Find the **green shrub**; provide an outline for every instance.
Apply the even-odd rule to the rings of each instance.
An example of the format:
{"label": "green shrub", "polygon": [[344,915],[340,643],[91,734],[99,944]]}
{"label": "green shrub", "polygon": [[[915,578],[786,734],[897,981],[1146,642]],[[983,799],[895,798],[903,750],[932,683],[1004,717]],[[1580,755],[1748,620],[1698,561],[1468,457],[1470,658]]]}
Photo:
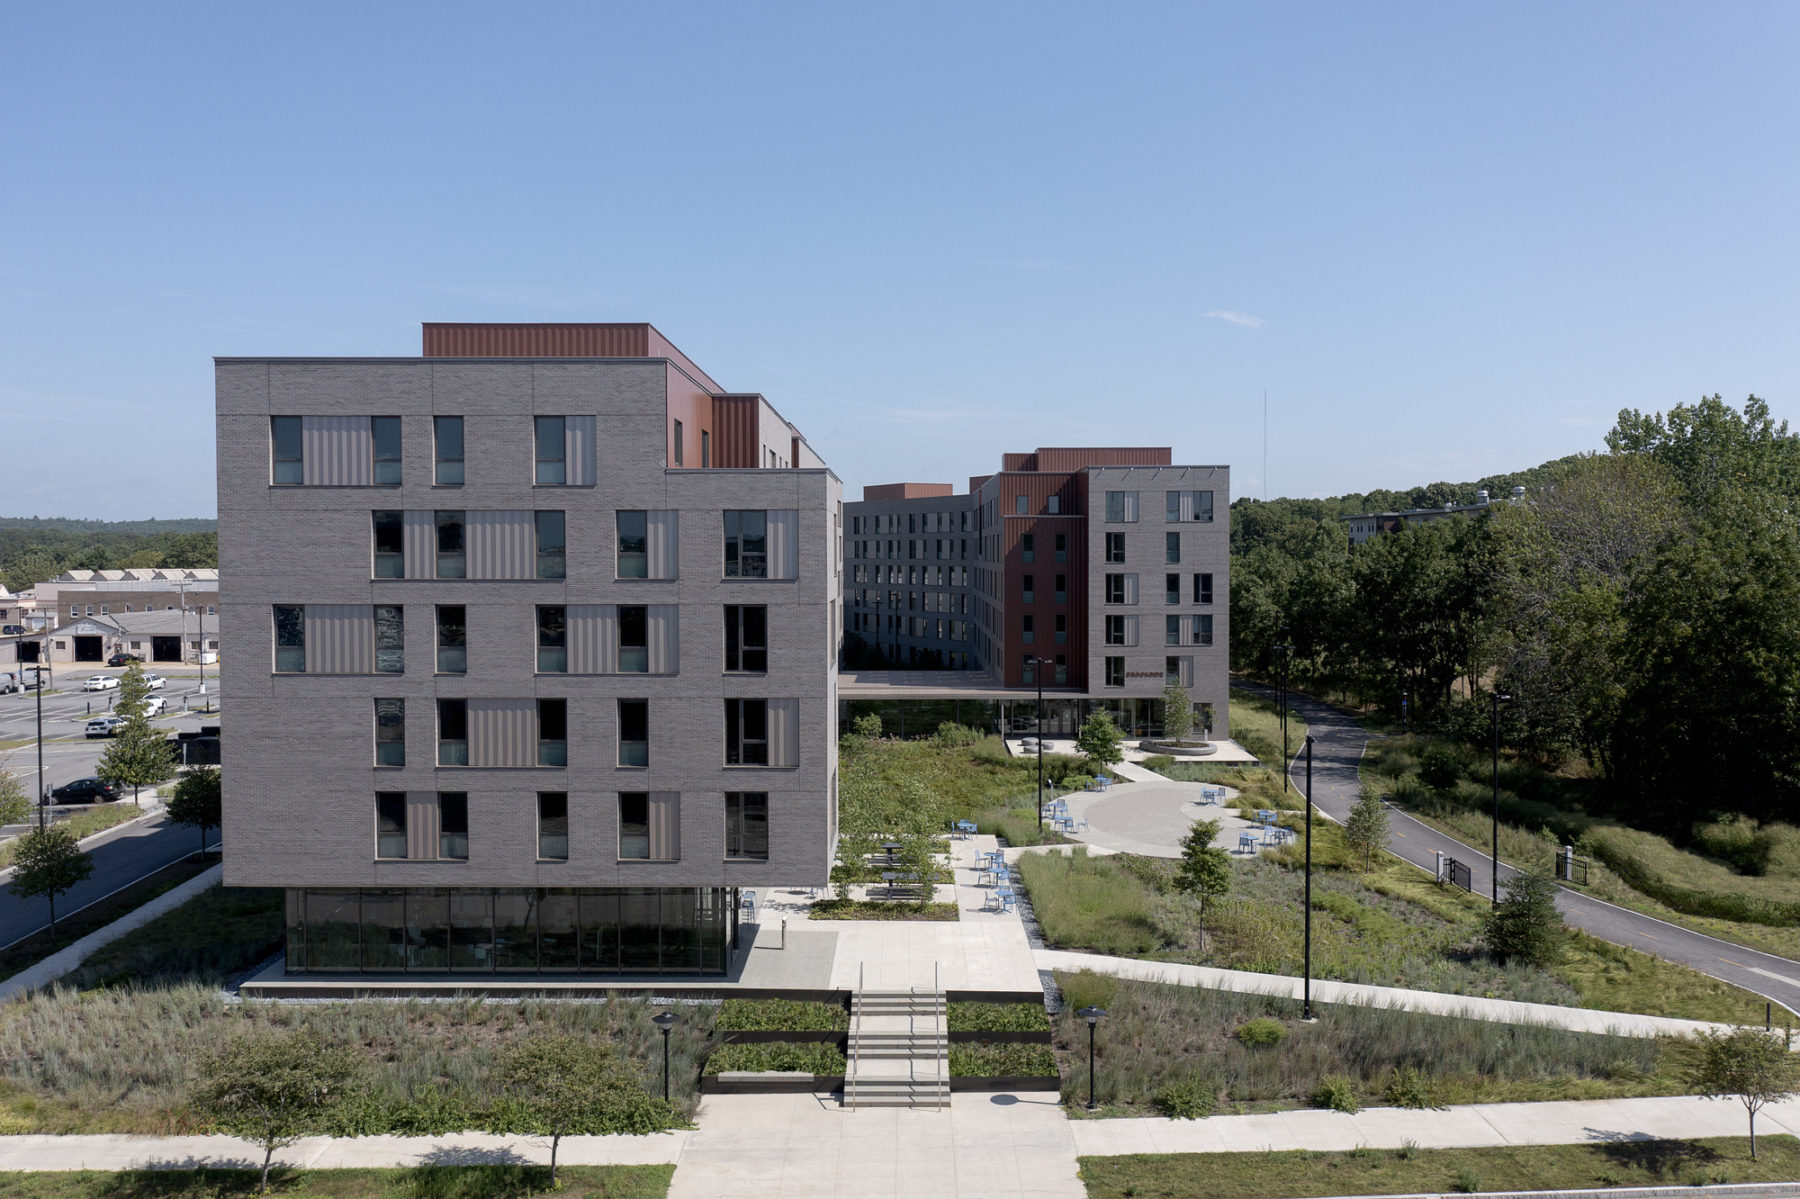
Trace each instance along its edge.
{"label": "green shrub", "polygon": [[1464,1193],[1478,1193],[1484,1189],[1482,1177],[1479,1172],[1472,1167],[1465,1166],[1458,1169],[1453,1181],[1454,1190]]}
{"label": "green shrub", "polygon": [[1309,1100],[1314,1107],[1354,1114],[1362,1110],[1355,1083],[1344,1075],[1328,1075],[1320,1080],[1309,1096]]}
{"label": "green shrub", "polygon": [[1238,1026],[1234,1034],[1239,1042],[1246,1046],[1265,1046],[1279,1044],[1287,1035],[1287,1028],[1281,1021],[1264,1017],[1250,1020]]}
{"label": "green shrub", "polygon": [[1162,773],[1175,764],[1176,759],[1169,755],[1151,755],[1143,759],[1139,764],[1145,768],[1158,773]]}
{"label": "green shrub", "polygon": [[707,1059],[702,1073],[709,1076],[729,1071],[775,1072],[801,1072],[827,1076],[842,1076],[846,1069],[845,1056],[837,1047],[817,1042],[771,1042],[767,1043],[737,1043],[724,1045],[714,1051]]}
{"label": "green shrub", "polygon": [[986,735],[980,730],[945,721],[939,725],[932,739],[933,743],[938,747],[947,749],[973,746],[981,742]]}
{"label": "green shrub", "polygon": [[1461,761],[1455,751],[1446,745],[1432,744],[1425,747],[1419,755],[1418,777],[1423,784],[1438,792],[1447,792],[1455,788],[1463,773]]}
{"label": "green shrub", "polygon": [[947,1006],[947,1029],[954,1032],[1026,1032],[1047,1031],[1051,1025],[1043,1005],[1032,1003],[1002,1004],[967,1002],[953,1002]]}
{"label": "green shrub", "polygon": [[852,724],[852,731],[856,736],[868,739],[880,738],[883,731],[882,722],[879,715],[869,712],[856,717]]}
{"label": "green shrub", "polygon": [[1075,1012],[1084,1007],[1093,1006],[1104,1010],[1112,1006],[1120,983],[1116,977],[1084,970],[1077,973],[1059,976],[1065,1011]]}
{"label": "green shrub", "polygon": [[1436,1106],[1431,1079],[1422,1070],[1409,1066],[1401,1066],[1394,1069],[1383,1089],[1383,1100],[1390,1105],[1405,1108],[1424,1109]]}
{"label": "green shrub", "polygon": [[1210,1117],[1217,1108],[1217,1090],[1209,1081],[1196,1077],[1190,1077],[1163,1087],[1154,1096],[1154,1104],[1164,1116],[1174,1119],[1196,1119]]}
{"label": "green shrub", "polygon": [[723,1031],[834,1031],[847,1029],[849,1017],[847,1011],[840,1005],[775,999],[757,1000],[727,999],[721,1005],[715,1027]]}
{"label": "green shrub", "polygon": [[1042,1044],[981,1042],[951,1044],[949,1048],[950,1073],[952,1077],[984,1077],[1007,1076],[1058,1077],[1059,1073],[1054,1053],[1050,1046]]}
{"label": "green shrub", "polygon": [[1080,947],[1123,956],[1137,956],[1157,948],[1161,940],[1151,923],[1148,891],[1124,869],[1106,858],[1089,858],[1082,847],[1069,854],[1028,854],[1021,857],[1017,865],[1046,940],[1058,946]]}

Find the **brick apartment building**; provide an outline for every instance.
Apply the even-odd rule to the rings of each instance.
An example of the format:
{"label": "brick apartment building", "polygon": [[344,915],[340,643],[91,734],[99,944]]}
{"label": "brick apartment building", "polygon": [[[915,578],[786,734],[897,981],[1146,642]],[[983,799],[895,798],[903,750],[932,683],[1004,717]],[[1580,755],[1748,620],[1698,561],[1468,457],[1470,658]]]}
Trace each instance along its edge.
{"label": "brick apartment building", "polygon": [[964,495],[945,484],[895,484],[866,488],[863,501],[845,503],[845,608],[855,665],[983,671],[1002,692],[1043,687],[1086,702],[1061,707],[1063,725],[1102,705],[1130,731],[1149,731],[1160,724],[1160,697],[1169,681],[1188,688],[1204,726],[1223,736],[1227,733],[1229,570],[1229,467],[1173,465],[1173,450],[1163,447],[1074,447],[1005,454],[999,472],[971,478]]}
{"label": "brick apartment building", "polygon": [[741,888],[825,882],[836,837],[836,665],[840,643],[841,483],[762,396],[723,389],[649,324],[618,325],[426,325],[420,358],[237,358],[216,360],[223,636],[232,644],[221,682],[234,733],[225,749],[226,883],[287,888],[287,972],[461,976],[721,973],[729,967]]}

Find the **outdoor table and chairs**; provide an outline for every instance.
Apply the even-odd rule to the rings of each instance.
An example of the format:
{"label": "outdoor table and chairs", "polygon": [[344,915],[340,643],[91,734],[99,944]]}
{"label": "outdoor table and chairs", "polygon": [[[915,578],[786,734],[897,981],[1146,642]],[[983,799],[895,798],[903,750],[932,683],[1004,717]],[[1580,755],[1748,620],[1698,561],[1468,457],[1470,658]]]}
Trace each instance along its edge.
{"label": "outdoor table and chairs", "polygon": [[975,822],[967,820],[960,820],[955,822],[954,829],[964,837],[974,834],[977,830],[977,826]]}
{"label": "outdoor table and chairs", "polygon": [[1255,853],[1259,843],[1258,833],[1248,830],[1241,830],[1238,847],[1240,852]]}
{"label": "outdoor table and chairs", "polygon": [[1110,776],[1099,775],[1094,777],[1093,782],[1094,789],[1103,792],[1108,791],[1113,780]]}

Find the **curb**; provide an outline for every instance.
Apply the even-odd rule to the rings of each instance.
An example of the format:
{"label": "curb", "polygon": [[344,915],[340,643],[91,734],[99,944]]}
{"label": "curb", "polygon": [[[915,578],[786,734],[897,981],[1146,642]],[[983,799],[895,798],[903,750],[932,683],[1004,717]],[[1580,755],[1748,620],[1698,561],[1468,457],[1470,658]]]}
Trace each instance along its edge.
{"label": "curb", "polygon": [[1747,1199],[1768,1195],[1800,1194],[1800,1182],[1765,1182],[1691,1186],[1669,1186],[1549,1191],[1466,1192],[1422,1192],[1407,1194],[1339,1196],[1330,1199],[1665,1199],[1676,1199],[1683,1196],[1718,1196],[1723,1198],[1743,1196]]}

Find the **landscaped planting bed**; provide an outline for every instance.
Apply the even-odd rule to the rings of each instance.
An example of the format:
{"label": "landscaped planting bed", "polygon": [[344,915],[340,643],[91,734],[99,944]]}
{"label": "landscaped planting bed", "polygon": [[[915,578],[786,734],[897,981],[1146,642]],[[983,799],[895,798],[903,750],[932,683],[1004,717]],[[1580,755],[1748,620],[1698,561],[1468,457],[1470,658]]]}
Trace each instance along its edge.
{"label": "landscaped planting bed", "polygon": [[1085,1101],[1089,1032],[1077,1009],[1090,1003],[1106,1010],[1095,1031],[1098,1097],[1107,1115],[1202,1115],[1306,1106],[1421,1106],[1460,1103],[1582,1099],[1684,1094],[1696,1047],[1686,1040],[1608,1036],[1355,1005],[1315,1004],[1316,1024],[1301,1023],[1298,1000],[1132,981],[1084,972],[1057,975],[1066,1006],[1055,1020],[1056,1045],[1071,1081],[1063,1096],[1072,1105]]}
{"label": "landscaped planting bed", "polygon": [[789,1041],[729,1044],[718,1047],[707,1057],[703,1071],[704,1076],[713,1076],[725,1072],[799,1072],[819,1076],[843,1076],[846,1069],[845,1055],[840,1048],[825,1043]]}
{"label": "landscaped planting bed", "polygon": [[947,1005],[946,1020],[950,1041],[1033,1042],[1048,1043],[1050,1039],[1050,1020],[1042,1004],[1029,1003],[1003,1004],[968,1002],[953,1002]]}
{"label": "landscaped planting bed", "polygon": [[745,1000],[728,998],[721,1003],[713,1026],[719,1033],[767,1033],[810,1032],[842,1034],[849,1026],[849,1012],[843,1005],[778,999]]}
{"label": "landscaped planting bed", "polygon": [[932,903],[886,900],[846,900],[833,898],[814,901],[809,910],[809,918],[815,920],[953,921],[960,917],[955,902]]}
{"label": "landscaped planting bed", "polygon": [[[552,1192],[549,1167],[518,1165],[430,1165],[399,1169],[295,1170],[277,1166],[270,1172],[270,1193],[289,1199],[525,1199],[554,1192],[561,1199],[662,1199],[668,1191],[674,1169],[673,1165],[560,1166],[557,1186]],[[252,1170],[183,1170],[77,1171],[33,1173],[0,1173],[0,1193],[11,1199],[232,1199],[256,1193],[258,1174]]]}

